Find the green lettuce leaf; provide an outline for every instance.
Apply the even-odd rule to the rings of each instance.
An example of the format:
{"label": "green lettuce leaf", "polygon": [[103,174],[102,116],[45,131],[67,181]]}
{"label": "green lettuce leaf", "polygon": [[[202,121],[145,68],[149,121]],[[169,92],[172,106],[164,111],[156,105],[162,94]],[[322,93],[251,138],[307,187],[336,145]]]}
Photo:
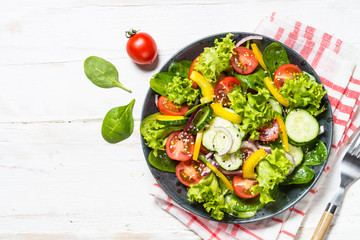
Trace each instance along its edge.
{"label": "green lettuce leaf", "polygon": [[318,115],[326,109],[323,105],[321,108],[321,100],[327,92],[323,90],[323,86],[310,77],[310,75],[306,73],[301,73],[294,76],[294,79],[290,80],[284,82],[283,88],[280,88],[280,92],[284,97],[284,98],[290,102],[290,109],[297,108],[303,108],[307,110],[311,114],[314,116]]}
{"label": "green lettuce leaf", "polygon": [[286,175],[288,174],[290,169],[293,165],[290,160],[286,158],[284,150],[276,148],[261,161],[258,164],[256,168],[257,172],[257,176],[256,180],[260,183],[252,187],[251,190],[254,194],[256,193],[260,193],[260,202],[264,204],[274,201],[273,197],[271,196],[271,192],[277,185],[281,183],[286,179]]}
{"label": "green lettuce leaf", "polygon": [[230,38],[234,35],[230,33],[220,41],[217,38],[215,41],[215,46],[206,48],[205,47],[204,51],[199,58],[199,62],[194,65],[194,70],[201,72],[207,81],[212,82],[217,82],[217,76],[219,76],[221,72],[225,71],[232,70],[231,64],[230,63],[230,59],[234,53],[233,50],[235,47],[235,42]]}
{"label": "green lettuce leaf", "polygon": [[188,192],[189,201],[194,202],[202,203],[207,212],[211,212],[211,217],[220,220],[224,218],[224,213],[229,213],[232,211],[229,203],[225,200],[225,196],[228,191],[225,187],[221,186],[222,182],[218,180],[214,173],[211,173],[202,179],[200,181],[197,185],[190,185]]}
{"label": "green lettuce leaf", "polygon": [[256,88],[258,94],[254,94],[244,91],[242,85],[239,85],[232,89],[228,96],[231,103],[230,109],[231,108],[238,114],[242,116],[242,121],[240,127],[242,131],[250,133],[250,139],[257,140],[259,135],[258,129],[266,125],[270,124],[271,120],[275,117],[275,113],[272,108],[267,102],[271,95],[267,88]]}
{"label": "green lettuce leaf", "polygon": [[192,85],[192,81],[191,81],[187,78],[183,78],[179,76],[174,76],[171,82],[168,83],[166,90],[166,94],[168,101],[173,101],[176,105],[180,105],[184,103],[187,103],[188,105],[192,105],[198,97],[199,95],[199,90],[191,87]]}

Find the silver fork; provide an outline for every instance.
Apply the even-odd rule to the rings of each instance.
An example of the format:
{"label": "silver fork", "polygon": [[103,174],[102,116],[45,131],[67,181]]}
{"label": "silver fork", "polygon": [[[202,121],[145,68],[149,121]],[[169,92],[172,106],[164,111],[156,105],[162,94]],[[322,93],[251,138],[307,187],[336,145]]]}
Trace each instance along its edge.
{"label": "silver fork", "polygon": [[312,240],[321,240],[325,235],[335,214],[336,210],[340,205],[343,198],[344,193],[352,183],[354,183],[360,176],[360,144],[356,145],[360,137],[360,131],[359,131],[345,155],[341,163],[341,179],[339,189],[328,204],[322,216],[312,237]]}

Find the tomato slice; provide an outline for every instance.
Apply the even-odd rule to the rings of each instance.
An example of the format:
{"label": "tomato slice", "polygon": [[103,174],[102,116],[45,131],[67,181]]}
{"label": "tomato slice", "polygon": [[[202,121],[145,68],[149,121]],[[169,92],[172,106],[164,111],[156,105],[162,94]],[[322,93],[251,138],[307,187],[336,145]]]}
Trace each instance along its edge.
{"label": "tomato slice", "polygon": [[199,60],[198,60],[200,56],[200,54],[192,63],[189,70],[188,78],[193,82],[192,87],[193,88],[195,88],[196,89],[198,85],[197,84],[197,83],[190,78],[191,75],[194,70],[194,67],[195,63],[199,62]]}
{"label": "tomato slice", "polygon": [[177,116],[181,116],[185,114],[189,109],[187,105],[188,104],[182,104],[180,108],[179,108],[171,101],[167,101],[167,98],[163,96],[161,96],[158,101],[157,106],[160,112],[165,115]]}
{"label": "tomato slice", "polygon": [[185,161],[190,160],[192,156],[194,151],[194,138],[190,133],[182,131],[177,131],[172,133],[171,133],[167,139],[166,145],[165,148],[167,154],[171,159],[179,161]]}
{"label": "tomato slice", "polygon": [[242,156],[243,160],[245,160],[249,158],[251,154],[255,153],[254,152],[252,149],[248,148],[241,148]]}
{"label": "tomato slice", "polygon": [[175,170],[177,178],[178,178],[181,183],[187,186],[190,186],[190,184],[194,184],[194,185],[198,184],[201,179],[203,178],[202,173],[206,166],[205,164],[199,161],[189,160],[190,161],[185,161],[178,163]]}
{"label": "tomato slice", "polygon": [[301,73],[302,73],[302,70],[297,66],[293,64],[285,64],[281,66],[275,71],[274,78],[274,84],[278,89],[282,87],[284,83],[287,79],[292,79],[294,78],[294,74]]}
{"label": "tomato slice", "polygon": [[251,187],[259,183],[255,180],[251,179],[245,179],[240,175],[236,175],[233,179],[233,185],[235,194],[242,198],[246,198],[247,199],[252,198],[258,195],[260,193],[256,193],[254,196],[251,192]]}
{"label": "tomato slice", "polygon": [[235,71],[239,73],[244,75],[252,73],[254,70],[258,65],[258,61],[256,58],[254,53],[249,49],[245,47],[237,47],[233,49],[235,53],[232,57],[231,56],[230,62]]}
{"label": "tomato slice", "polygon": [[215,85],[214,90],[214,92],[216,100],[224,106],[229,107],[229,99],[227,95],[234,87],[241,84],[241,83],[237,78],[233,77],[225,77]]}
{"label": "tomato slice", "polygon": [[204,147],[202,143],[200,147],[200,152],[204,154],[207,154],[211,152],[206,148],[205,149],[205,145]]}
{"label": "tomato slice", "polygon": [[278,138],[279,134],[279,124],[277,120],[276,119],[272,119],[272,125],[270,126],[266,126],[258,130],[260,132],[259,139],[261,141],[271,141],[277,138]]}

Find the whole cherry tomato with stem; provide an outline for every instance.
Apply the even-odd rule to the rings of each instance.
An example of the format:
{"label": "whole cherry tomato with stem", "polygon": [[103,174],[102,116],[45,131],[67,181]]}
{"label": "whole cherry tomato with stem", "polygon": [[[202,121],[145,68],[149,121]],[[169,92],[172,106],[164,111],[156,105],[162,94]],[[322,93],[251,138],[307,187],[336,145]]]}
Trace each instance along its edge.
{"label": "whole cherry tomato with stem", "polygon": [[148,64],[152,64],[156,58],[157,56],[157,46],[155,41],[149,34],[132,29],[133,30],[127,31],[126,32],[125,36],[129,39],[126,46],[126,50],[131,59],[136,63],[142,65]]}

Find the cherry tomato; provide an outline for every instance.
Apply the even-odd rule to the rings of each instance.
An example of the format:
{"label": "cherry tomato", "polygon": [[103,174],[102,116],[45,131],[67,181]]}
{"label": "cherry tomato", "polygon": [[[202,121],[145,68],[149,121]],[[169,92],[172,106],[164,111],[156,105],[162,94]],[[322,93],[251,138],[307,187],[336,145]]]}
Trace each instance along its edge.
{"label": "cherry tomato", "polygon": [[279,134],[279,125],[277,120],[276,119],[272,119],[272,125],[270,126],[266,126],[258,130],[260,132],[259,139],[261,141],[271,141],[277,138],[278,138]]}
{"label": "cherry tomato", "polygon": [[171,101],[167,101],[167,98],[163,96],[161,96],[158,101],[157,106],[160,112],[165,115],[180,116],[184,115],[189,109],[187,104],[182,104],[180,108],[179,108]]}
{"label": "cherry tomato", "polygon": [[[194,71],[194,67],[195,63],[199,62],[198,58],[199,60],[200,54],[192,63],[189,70],[188,78],[191,80],[190,75],[191,77],[192,72]],[[192,88],[195,88],[196,89],[198,85],[197,84],[196,82],[192,80],[193,84],[192,83]]]}
{"label": "cherry tomato", "polygon": [[250,157],[250,155],[254,153],[254,151],[252,149],[248,148],[243,148],[241,149],[242,155],[243,160],[245,160]]}
{"label": "cherry tomato", "polygon": [[127,41],[126,50],[127,52],[130,57],[135,63],[143,65],[146,64],[152,64],[154,61],[157,55],[157,46],[154,40],[149,34],[141,32],[139,33],[135,30],[131,30],[126,32],[126,36],[130,39]]}
{"label": "cherry tomato", "polygon": [[225,77],[215,85],[214,90],[215,97],[217,101],[221,103],[223,105],[229,107],[229,99],[227,95],[233,88],[241,83],[237,78],[233,77]]}
{"label": "cherry tomato", "polygon": [[245,47],[236,47],[235,49],[234,47],[235,54],[231,57],[230,62],[235,71],[239,73],[244,75],[252,73],[254,70],[258,65],[258,61],[255,56],[253,52],[249,49]]}
{"label": "cherry tomato", "polygon": [[235,194],[242,198],[246,198],[247,199],[252,198],[258,195],[260,193],[256,193],[254,196],[251,192],[251,187],[259,183],[255,180],[251,179],[245,179],[240,175],[236,175],[233,179],[233,185]]}
{"label": "cherry tomato", "polygon": [[282,87],[284,82],[288,79],[292,79],[294,78],[294,74],[301,73],[302,73],[301,69],[297,66],[293,64],[285,64],[281,66],[275,71],[274,78],[274,84],[278,89]]}
{"label": "cherry tomato", "polygon": [[201,179],[203,178],[202,173],[202,172],[206,167],[204,163],[197,161],[191,160],[187,160],[189,161],[184,161],[177,164],[175,171],[177,177],[181,183],[187,186],[190,186],[190,184],[194,184],[194,185],[198,184]]}
{"label": "cherry tomato", "polygon": [[167,154],[171,159],[179,161],[185,161],[190,160],[192,156],[194,151],[194,139],[192,135],[190,133],[182,131],[176,131],[169,135],[166,142],[165,149]]}

